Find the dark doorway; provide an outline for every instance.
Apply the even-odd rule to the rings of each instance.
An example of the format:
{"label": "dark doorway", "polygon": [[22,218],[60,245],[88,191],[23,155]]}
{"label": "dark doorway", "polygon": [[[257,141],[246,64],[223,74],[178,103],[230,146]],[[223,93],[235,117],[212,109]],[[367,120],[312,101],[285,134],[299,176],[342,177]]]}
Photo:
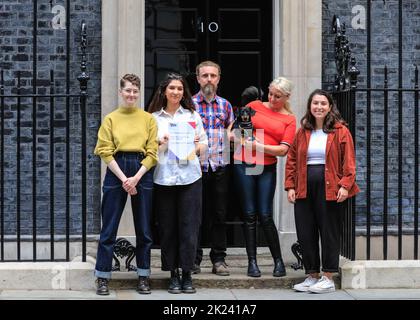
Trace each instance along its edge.
{"label": "dark doorway", "polygon": [[[154,90],[161,79],[169,72],[177,72],[183,74],[187,78],[192,94],[196,93],[199,89],[195,74],[195,68],[198,63],[205,60],[213,60],[221,65],[222,73],[218,91],[219,95],[226,98],[235,106],[239,105],[241,92],[247,87],[251,85],[259,86],[265,90],[272,78],[272,0],[147,0],[145,10],[146,45],[145,50],[145,103],[149,102]],[[228,227],[228,246],[243,246],[242,230],[240,230],[240,209],[232,188],[232,200],[230,205]]]}

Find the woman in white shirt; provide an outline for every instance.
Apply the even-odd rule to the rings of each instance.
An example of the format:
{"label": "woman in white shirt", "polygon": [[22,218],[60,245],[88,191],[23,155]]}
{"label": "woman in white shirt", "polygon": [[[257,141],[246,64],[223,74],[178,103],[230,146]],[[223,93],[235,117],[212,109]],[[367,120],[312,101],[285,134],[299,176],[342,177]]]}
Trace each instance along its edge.
{"label": "woman in white shirt", "polygon": [[[198,235],[201,222],[202,188],[200,163],[198,155],[204,155],[208,142],[200,116],[195,110],[188,87],[183,77],[177,74],[170,73],[160,84],[151,101],[148,111],[153,113],[158,125],[158,133],[159,145],[158,156],[159,160],[154,173],[155,195],[155,211],[157,215],[161,250],[162,270],[172,272],[168,292],[173,293],[196,293],[192,283],[191,273],[198,243]],[[178,268],[182,268],[182,280],[179,274]]]}

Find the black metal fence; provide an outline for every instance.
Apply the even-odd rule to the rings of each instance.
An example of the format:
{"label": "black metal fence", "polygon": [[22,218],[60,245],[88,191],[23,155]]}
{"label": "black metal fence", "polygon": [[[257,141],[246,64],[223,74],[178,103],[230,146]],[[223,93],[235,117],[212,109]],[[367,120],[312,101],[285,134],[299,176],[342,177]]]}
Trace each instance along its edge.
{"label": "black metal fence", "polygon": [[[403,88],[402,49],[402,17],[401,10],[403,4],[399,1],[399,24],[398,87],[390,88],[388,84],[389,72],[387,66],[383,66],[383,87],[372,88],[370,57],[370,45],[367,46],[367,65],[366,88],[357,88],[357,77],[359,72],[355,66],[357,62],[351,56],[348,39],[345,33],[345,27],[336,16],[333,20],[333,32],[336,33],[335,44],[337,72],[334,95],[341,113],[348,123],[354,137],[356,125],[365,131],[364,143],[356,145],[364,146],[365,150],[356,148],[356,152],[364,153],[366,159],[359,159],[366,164],[366,170],[362,177],[366,179],[365,184],[364,197],[358,199],[364,212],[356,212],[354,199],[347,204],[340,254],[353,260],[357,257],[368,260],[372,259],[372,238],[381,240],[382,259],[386,260],[390,251],[390,241],[397,242],[392,244],[396,249],[396,259],[418,259],[419,177],[419,92],[418,67],[414,64],[412,76],[413,88]],[[358,123],[356,105],[366,106],[366,123]],[[372,133],[372,126],[382,127],[383,131],[375,137]],[[366,252],[356,252],[356,240],[361,247],[366,247]],[[368,28],[368,43],[370,40],[370,32]],[[408,248],[414,247],[410,254]],[[361,218],[356,221],[357,214]],[[375,180],[371,179],[375,173]],[[404,206],[403,201],[409,204]],[[376,186],[376,190],[371,189]]]}
{"label": "black metal fence", "polygon": [[[5,79],[3,70],[0,71],[0,239],[0,261],[70,261],[70,242],[76,238],[81,245],[82,261],[86,261],[86,243],[87,199],[86,181],[87,177],[86,116],[87,85],[89,78],[86,69],[87,26],[83,21],[81,28],[81,72],[78,78],[80,90],[77,94],[70,91],[69,49],[67,53],[66,82],[65,93],[56,93],[55,72],[51,70],[48,79],[38,79],[37,74],[37,55],[36,38],[33,42],[33,71],[16,71],[16,79]],[[80,128],[80,144],[79,157],[72,152],[70,128],[75,122]],[[77,192],[81,192],[81,205],[77,213],[71,212],[70,200]],[[81,188],[73,188],[71,172],[76,166],[81,174]],[[64,240],[65,256],[56,257],[57,238]],[[81,234],[77,235],[71,232],[75,217],[81,220]],[[49,253],[49,257],[39,254],[40,238],[43,244],[49,241],[49,249],[43,248]],[[32,87],[23,85],[22,74],[32,74]],[[32,230],[23,232],[21,222],[31,220]],[[22,244],[32,244],[32,253],[28,259],[27,249],[22,253]],[[64,217],[56,218],[57,206],[64,206]],[[49,211],[49,226],[38,218],[44,216]],[[39,150],[40,143],[48,146],[49,154]],[[32,119],[22,117],[24,111],[31,114]],[[64,109],[60,113],[56,112],[59,103]],[[57,179],[59,171],[64,172],[62,178]],[[29,217],[23,217],[23,212],[31,212]],[[62,152],[60,157],[55,154],[59,148]],[[67,39],[67,48],[71,47],[68,34]],[[17,253],[10,259],[10,251]],[[62,231],[57,235],[57,224]],[[34,38],[36,35],[36,23],[34,23]],[[31,181],[26,180],[30,171]],[[47,116],[38,116],[44,111]],[[77,113],[70,112],[79,108]],[[40,205],[40,201],[49,205]],[[42,132],[42,138],[38,135]],[[59,187],[60,193],[56,192]],[[45,234],[46,229],[49,234]]]}

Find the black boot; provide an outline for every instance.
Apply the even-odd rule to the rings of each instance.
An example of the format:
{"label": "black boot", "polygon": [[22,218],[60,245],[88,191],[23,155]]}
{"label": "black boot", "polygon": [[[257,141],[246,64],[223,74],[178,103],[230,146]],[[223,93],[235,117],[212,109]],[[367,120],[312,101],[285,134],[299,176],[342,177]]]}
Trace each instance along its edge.
{"label": "black boot", "polygon": [[248,257],[248,268],[247,275],[251,277],[260,277],[261,273],[258,267],[256,257],[256,215],[254,214],[245,216],[245,220],[243,225],[245,238],[246,242],[246,249]]}
{"label": "black boot", "polygon": [[99,295],[109,295],[109,289],[108,285],[109,283],[109,279],[103,278],[98,277],[97,280],[97,287],[96,294]]}
{"label": "black boot", "polygon": [[138,283],[136,290],[139,294],[150,294],[151,292],[150,286],[149,277],[143,276],[139,276]]}
{"label": "black boot", "polygon": [[168,292],[174,294],[178,294],[182,292],[181,289],[181,283],[178,269],[171,271],[171,275],[170,282],[168,289]]}
{"label": "black boot", "polygon": [[268,243],[271,254],[274,260],[274,264],[273,277],[281,277],[286,275],[285,267],[282,259],[278,233],[277,229],[271,216],[262,217],[262,221],[261,221],[267,243]]}
{"label": "black boot", "polygon": [[193,288],[191,273],[190,271],[182,271],[182,292],[185,293],[195,293],[196,291],[194,287]]}

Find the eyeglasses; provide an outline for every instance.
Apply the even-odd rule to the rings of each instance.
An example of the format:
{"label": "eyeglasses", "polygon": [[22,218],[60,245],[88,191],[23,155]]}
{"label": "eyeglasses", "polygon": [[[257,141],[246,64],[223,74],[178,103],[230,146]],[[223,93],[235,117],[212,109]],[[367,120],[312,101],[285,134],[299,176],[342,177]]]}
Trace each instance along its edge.
{"label": "eyeglasses", "polygon": [[128,94],[139,94],[139,90],[137,89],[125,88],[121,90]]}

